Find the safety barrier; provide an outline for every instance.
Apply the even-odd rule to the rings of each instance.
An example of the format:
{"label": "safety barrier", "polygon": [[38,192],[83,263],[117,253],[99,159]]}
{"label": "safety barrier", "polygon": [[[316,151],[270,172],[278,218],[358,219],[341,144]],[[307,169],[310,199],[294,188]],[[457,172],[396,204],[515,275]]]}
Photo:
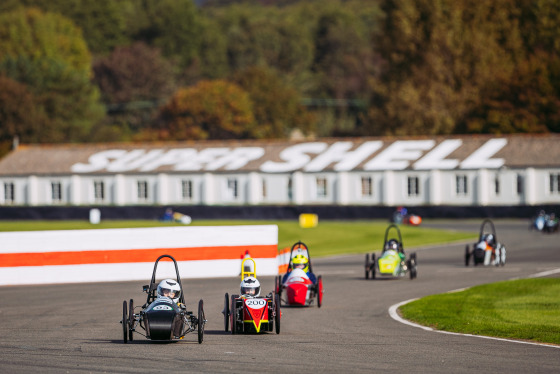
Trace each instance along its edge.
{"label": "safety barrier", "polygon": [[[248,250],[258,265],[259,276],[278,275],[277,241],[279,228],[275,225],[253,225],[249,226],[211,226],[76,230],[64,230],[0,233],[0,285],[10,285],[141,280],[150,278],[154,262],[161,254],[169,254],[177,260],[181,278],[197,278],[238,276],[240,271],[240,259]],[[157,276],[161,278],[176,275],[170,261],[161,262]]]}
{"label": "safety barrier", "polygon": [[291,248],[287,247],[280,250],[279,251],[277,256],[278,266],[278,273],[281,274],[285,274],[287,271],[288,267]]}

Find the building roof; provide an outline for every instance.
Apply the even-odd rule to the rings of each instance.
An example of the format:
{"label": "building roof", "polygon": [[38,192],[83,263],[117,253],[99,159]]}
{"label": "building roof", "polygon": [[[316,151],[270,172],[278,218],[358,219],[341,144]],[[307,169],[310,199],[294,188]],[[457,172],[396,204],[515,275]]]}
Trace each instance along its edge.
{"label": "building roof", "polygon": [[259,172],[276,173],[300,171],[313,172],[332,171],[417,170],[438,169],[521,168],[532,167],[539,168],[560,167],[560,134],[546,134],[542,135],[523,135],[491,136],[487,135],[432,137],[334,138],[301,141],[269,140],[223,141],[147,143],[64,144],[60,145],[22,145],[0,160],[0,176],[39,175],[106,174],[120,173],[137,174],[211,172]]}

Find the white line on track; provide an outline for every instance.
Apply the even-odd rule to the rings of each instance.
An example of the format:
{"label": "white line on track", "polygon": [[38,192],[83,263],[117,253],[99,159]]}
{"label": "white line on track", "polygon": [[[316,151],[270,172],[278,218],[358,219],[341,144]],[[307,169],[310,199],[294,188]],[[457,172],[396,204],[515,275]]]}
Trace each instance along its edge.
{"label": "white line on track", "polygon": [[[416,297],[415,299],[411,299],[392,305],[388,310],[389,314],[394,320],[407,325],[425,330],[449,335],[466,336],[479,338],[493,340],[515,343],[548,347],[553,348],[560,349],[560,345],[553,345],[541,343],[531,342],[501,338],[470,334],[466,334],[437,330],[430,327],[420,325],[402,318],[397,312],[398,308],[413,301],[418,300]],[[527,276],[530,278],[542,277],[553,274],[560,273],[560,268]],[[448,292],[460,292],[468,288],[456,290]]]}
{"label": "white line on track", "polygon": [[559,269],[555,269],[548,271],[546,271],[539,273],[534,274],[529,276],[528,278],[546,277],[544,276],[546,276],[555,274],[560,273],[560,267]]}

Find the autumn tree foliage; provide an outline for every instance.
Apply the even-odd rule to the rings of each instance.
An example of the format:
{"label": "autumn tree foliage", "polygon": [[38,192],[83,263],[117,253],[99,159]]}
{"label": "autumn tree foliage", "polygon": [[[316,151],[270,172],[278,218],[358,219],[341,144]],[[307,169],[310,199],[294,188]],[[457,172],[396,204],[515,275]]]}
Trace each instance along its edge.
{"label": "autumn tree foliage", "polygon": [[128,34],[132,40],[143,42],[162,51],[163,55],[175,62],[180,70],[187,68],[198,55],[201,37],[200,33],[201,27],[197,8],[192,0],[145,0],[141,1],[127,0],[122,0],[122,4],[126,6]]}
{"label": "autumn tree foliage", "polygon": [[46,119],[39,105],[37,105],[37,99],[28,89],[25,85],[18,82],[3,75],[0,75],[0,155],[7,153],[10,149],[13,140],[16,138],[23,142],[29,143],[39,141],[38,137],[40,133],[40,129],[45,125]]}
{"label": "autumn tree foliage", "polygon": [[94,128],[94,140],[99,141],[129,140],[135,133],[151,126],[157,113],[158,106],[168,100],[176,88],[175,77],[172,64],[162,56],[159,50],[148,46],[141,41],[128,46],[117,47],[110,55],[96,59],[93,65],[94,76],[93,81],[99,88],[102,93],[102,99],[108,110],[108,117]]}
{"label": "autumn tree foliage", "polygon": [[35,129],[34,138],[41,142],[67,142],[87,140],[91,126],[104,115],[103,108],[99,102],[99,92],[91,82],[91,56],[79,29],[68,19],[58,14],[43,12],[35,8],[19,8],[14,11],[0,14],[0,73],[13,80],[25,85],[35,99],[35,103],[46,117],[40,128]]}
{"label": "autumn tree foliage", "polygon": [[301,102],[301,97],[296,89],[283,82],[277,72],[266,68],[252,67],[237,72],[232,79],[247,92],[253,104],[253,111],[255,118],[255,125],[251,132],[252,136],[256,138],[288,138],[293,130],[299,130],[305,134],[309,134],[314,130],[315,122],[314,116],[304,108]]}
{"label": "autumn tree foliage", "polygon": [[255,120],[252,109],[253,104],[248,93],[236,84],[221,80],[203,81],[191,87],[180,89],[174,94],[169,103],[162,108],[158,135],[160,139],[191,140],[220,139],[246,139],[255,137]]}
{"label": "autumn tree foliage", "polygon": [[162,57],[158,49],[152,48],[141,42],[127,46],[118,47],[108,56],[97,59],[93,65],[94,81],[101,90],[104,102],[111,104],[126,103],[135,101],[167,99],[175,89],[173,70],[172,65]]}
{"label": "autumn tree foliage", "polygon": [[126,14],[123,10],[128,8],[130,4],[123,3],[123,1],[105,0],[98,0],[94,1],[86,0],[4,0],[0,6],[0,11],[11,11],[23,6],[30,8],[36,8],[46,13],[56,13],[63,16],[68,19],[72,20],[75,25],[80,28],[89,50],[93,53],[108,53],[116,46],[128,43],[125,26]]}
{"label": "autumn tree foliage", "polygon": [[[371,0],[194,1],[190,0],[7,0],[0,2],[0,73],[26,87],[46,118],[38,139],[47,142],[94,140],[107,141],[160,138],[187,137],[187,131],[166,129],[156,121],[157,104],[179,90],[195,89],[200,82],[222,84],[232,82],[246,94],[254,122],[234,131],[224,131],[225,137],[286,137],[294,128],[320,136],[423,135],[463,133],[560,132],[560,72],[560,8],[557,0]],[[218,137],[205,123],[188,127],[195,137]],[[92,54],[95,72],[92,76]]]}
{"label": "autumn tree foliage", "polygon": [[511,0],[496,0],[489,2],[480,2],[473,0],[449,0],[427,1],[383,0],[382,5],[385,16],[380,33],[376,34],[374,46],[381,62],[376,76],[371,81],[373,95],[368,114],[368,134],[390,134],[441,134],[479,132],[499,133],[555,131],[559,126],[557,113],[553,108],[559,99],[557,67],[559,26],[557,22],[560,10],[552,1],[522,2]]}

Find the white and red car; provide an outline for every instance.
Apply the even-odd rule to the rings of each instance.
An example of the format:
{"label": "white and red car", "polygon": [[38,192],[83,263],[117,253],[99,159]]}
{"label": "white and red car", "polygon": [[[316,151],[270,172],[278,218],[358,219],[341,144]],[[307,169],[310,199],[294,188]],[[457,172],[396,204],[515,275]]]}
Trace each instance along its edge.
{"label": "white and red car", "polygon": [[[276,280],[275,292],[280,298],[283,305],[292,306],[309,306],[316,302],[317,306],[321,308],[323,295],[323,285],[322,276],[315,277],[312,268],[308,247],[303,242],[297,242],[292,247],[290,253],[290,259],[288,264],[287,273],[283,276],[279,275]],[[306,256],[309,261],[309,270],[306,272],[301,269],[294,268],[293,260],[298,254],[302,254]]]}
{"label": "white and red car", "polygon": [[[275,331],[278,335],[280,332],[280,322],[281,316],[279,296],[272,292],[265,296],[231,295],[231,299],[226,292],[224,303],[224,323],[225,331],[231,330],[232,334],[247,333],[262,333]],[[242,261],[241,270],[241,279],[242,281],[248,277],[254,277],[251,279],[256,279],[256,266],[255,261],[251,258],[246,258]],[[253,266],[244,266],[245,261],[251,261]]]}

